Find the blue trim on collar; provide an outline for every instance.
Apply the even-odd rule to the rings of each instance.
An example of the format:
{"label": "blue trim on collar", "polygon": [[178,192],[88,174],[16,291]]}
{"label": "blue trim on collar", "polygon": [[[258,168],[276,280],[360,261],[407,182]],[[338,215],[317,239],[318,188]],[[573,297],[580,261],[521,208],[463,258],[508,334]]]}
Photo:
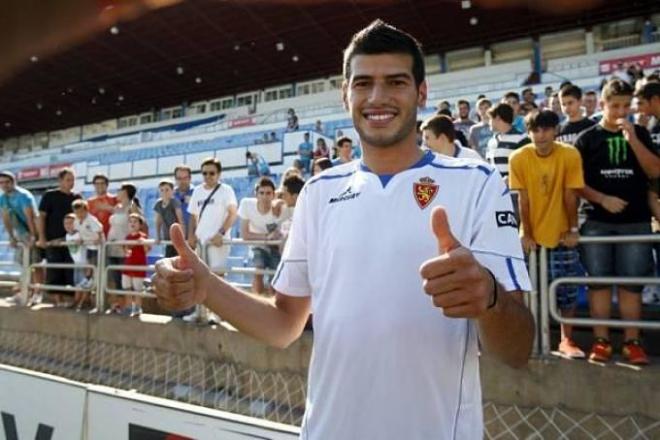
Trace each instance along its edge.
{"label": "blue trim on collar", "polygon": [[[435,157],[434,153],[430,150],[426,150],[420,160],[408,168],[407,170],[419,168],[431,164]],[[377,175],[384,189],[394,175]],[[377,174],[372,171],[364,164],[363,159],[360,162],[360,170],[368,173]]]}

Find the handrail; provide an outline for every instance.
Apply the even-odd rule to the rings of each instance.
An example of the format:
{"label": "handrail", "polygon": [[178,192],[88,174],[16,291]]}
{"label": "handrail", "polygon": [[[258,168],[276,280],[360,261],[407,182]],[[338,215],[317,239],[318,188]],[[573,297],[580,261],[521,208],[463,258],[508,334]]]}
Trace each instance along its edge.
{"label": "handrail", "polygon": [[[589,276],[581,277],[564,277],[556,278],[552,283],[548,284],[548,273],[547,248],[540,247],[540,274],[539,285],[541,305],[540,317],[541,345],[541,354],[550,355],[550,317],[560,323],[581,326],[589,326],[600,325],[619,328],[626,328],[635,327],[656,330],[660,330],[660,322],[605,319],[587,318],[574,318],[562,317],[556,303],[558,287],[563,284],[593,284],[618,285],[660,284],[660,277],[593,277]],[[610,244],[646,242],[651,243],[660,243],[660,234],[645,234],[641,235],[613,236],[581,236],[578,240],[578,244]]]}
{"label": "handrail", "polygon": [[620,328],[628,328],[635,327],[656,330],[660,330],[660,321],[653,322],[641,320],[637,321],[627,320],[602,319],[592,318],[572,318],[562,317],[556,303],[556,296],[558,287],[563,284],[603,284],[610,285],[615,284],[619,285],[660,284],[660,278],[655,277],[566,277],[554,280],[549,287],[549,308],[550,314],[554,319],[560,323],[579,326],[604,326]]}

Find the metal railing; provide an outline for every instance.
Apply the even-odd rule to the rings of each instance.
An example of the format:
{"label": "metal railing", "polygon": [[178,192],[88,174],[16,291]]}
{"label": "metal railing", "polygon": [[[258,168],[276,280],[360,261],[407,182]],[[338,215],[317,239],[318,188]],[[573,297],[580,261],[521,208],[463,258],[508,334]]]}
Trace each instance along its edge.
{"label": "metal railing", "polygon": [[[30,272],[22,269],[20,277],[18,282],[14,281],[0,281],[0,287],[6,287],[13,288],[17,286],[19,287],[18,298],[18,302],[25,305],[28,301],[29,292]],[[23,269],[29,265],[30,261],[30,247],[20,241],[13,244],[9,241],[0,241],[0,247],[7,247],[14,248],[16,252],[20,248],[22,252],[22,263],[21,265]],[[7,262],[3,262],[3,265],[7,265],[10,266],[15,264],[13,263]]]}
{"label": "metal railing", "polygon": [[[540,299],[541,303],[540,316],[535,316],[540,321],[541,355],[550,355],[550,317],[561,324],[581,326],[606,326],[620,328],[628,328],[633,327],[654,330],[660,330],[660,322],[644,321],[645,320],[634,321],[614,319],[606,319],[565,317],[561,316],[557,303],[557,290],[560,285],[568,284],[611,285],[637,285],[660,284],[660,277],[593,277],[589,276],[579,277],[558,277],[552,283],[548,284],[548,250],[542,246],[539,251],[539,266],[541,270],[539,282]],[[660,234],[646,234],[644,235],[614,236],[583,236],[579,238],[578,244],[610,244],[633,243],[660,243]]]}

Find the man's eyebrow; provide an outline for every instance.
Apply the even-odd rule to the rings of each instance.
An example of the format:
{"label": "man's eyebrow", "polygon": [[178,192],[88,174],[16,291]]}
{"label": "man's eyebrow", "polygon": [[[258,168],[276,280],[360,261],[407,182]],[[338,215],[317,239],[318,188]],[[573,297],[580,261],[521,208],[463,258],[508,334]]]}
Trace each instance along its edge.
{"label": "man's eyebrow", "polygon": [[[396,74],[385,75],[385,78],[389,80],[396,79],[407,79],[412,80],[413,76],[409,73],[405,73],[404,72],[400,73],[394,73]],[[372,80],[374,77],[370,75],[356,75],[351,78],[352,81],[365,80]]]}

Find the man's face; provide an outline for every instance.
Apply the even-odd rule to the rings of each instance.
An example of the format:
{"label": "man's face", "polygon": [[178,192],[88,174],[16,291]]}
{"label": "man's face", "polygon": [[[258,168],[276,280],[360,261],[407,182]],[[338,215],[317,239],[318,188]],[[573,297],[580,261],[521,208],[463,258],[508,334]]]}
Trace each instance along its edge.
{"label": "man's face", "polygon": [[11,192],[14,190],[15,186],[14,181],[8,177],[0,176],[0,190],[5,193]]}
{"label": "man's face", "polygon": [[212,164],[202,166],[202,172],[204,183],[207,187],[214,187],[217,183],[219,179],[219,174],[218,170],[216,166]]}
{"label": "man's face", "polygon": [[274,189],[269,186],[262,186],[257,188],[256,193],[257,200],[262,203],[270,205],[273,200],[275,196]]}
{"label": "man's face", "polygon": [[489,121],[490,118],[487,112],[491,107],[491,105],[487,102],[482,102],[478,107],[478,111],[482,121]]}
{"label": "man's face", "polygon": [[493,117],[495,118],[490,119],[489,123],[490,127],[493,132],[504,133],[508,130],[507,124],[498,116]]}
{"label": "man's face", "polygon": [[73,174],[69,173],[67,173],[60,179],[59,180],[59,186],[60,190],[64,192],[68,192],[72,191],[73,188],[75,183],[75,178]]}
{"label": "man's face", "polygon": [[638,111],[644,115],[649,117],[653,116],[657,117],[660,116],[660,96],[653,96],[650,100],[640,97],[637,100],[637,107]]}
{"label": "man's face", "polygon": [[304,136],[304,140],[305,142],[309,142],[310,137],[309,134],[306,133]]}
{"label": "man's face", "polygon": [[512,107],[514,111],[514,115],[518,115],[520,108],[520,104],[518,99],[512,96],[505,98],[504,102],[508,104]]}
{"label": "man's face", "polygon": [[446,138],[442,134],[436,137],[432,130],[426,129],[423,132],[423,138],[425,145],[429,148],[434,151],[439,151],[443,143]]}
{"label": "man's face", "polygon": [[548,127],[540,127],[529,131],[529,135],[536,148],[545,148],[551,144],[554,141],[556,133],[556,128],[554,127],[546,128]]}
{"label": "man's face", "polygon": [[343,85],[343,99],[345,107],[351,114],[354,125],[365,147],[385,148],[398,146],[406,142],[415,143],[416,131],[417,107],[425,105],[427,88],[425,81],[417,87],[412,74],[413,57],[406,54],[379,54],[377,55],[356,55],[351,61],[351,77]]}
{"label": "man's face", "polygon": [[530,91],[526,91],[523,95],[523,100],[528,103],[534,103],[535,97],[535,96],[534,92]]}
{"label": "man's face", "polygon": [[177,187],[185,190],[190,187],[191,181],[191,177],[189,172],[185,170],[178,170],[175,174],[175,179]]}
{"label": "man's face", "polygon": [[172,199],[173,194],[173,190],[169,185],[165,184],[164,184],[159,187],[159,192],[160,196],[163,200],[168,201]]}
{"label": "man's face", "polygon": [[583,104],[585,108],[588,115],[591,115],[596,112],[597,105],[598,101],[597,96],[592,94],[586,94],[583,99]]}
{"label": "man's face", "polygon": [[469,116],[469,112],[470,110],[469,105],[465,104],[466,103],[462,103],[458,105],[459,113],[459,117],[462,119],[467,119]]}
{"label": "man's face", "polygon": [[81,206],[77,206],[79,207],[73,209],[73,212],[78,219],[82,221],[86,216],[88,211]]}
{"label": "man's face", "polygon": [[631,96],[613,96],[606,100],[601,100],[601,106],[603,110],[603,118],[609,125],[616,125],[618,119],[625,118],[629,115],[631,106],[632,98]]}
{"label": "man's face", "polygon": [[338,150],[339,156],[345,159],[349,159],[352,155],[352,143],[350,142],[343,142],[338,146]]}
{"label": "man's face", "polygon": [[93,183],[94,188],[97,195],[105,195],[107,192],[108,185],[104,179],[96,179]]}
{"label": "man's face", "polygon": [[549,105],[550,109],[558,115],[562,114],[560,101],[558,96],[551,96],[549,101]]}
{"label": "man's face", "polygon": [[281,192],[281,196],[282,200],[286,203],[287,207],[294,207],[296,204],[296,199],[297,201],[296,195],[292,194],[288,190],[285,186],[283,186]]}
{"label": "man's face", "polygon": [[580,115],[581,110],[580,108],[581,104],[580,100],[576,99],[575,97],[566,95],[566,96],[561,95],[559,99],[561,107],[561,111],[569,117],[575,118]]}

